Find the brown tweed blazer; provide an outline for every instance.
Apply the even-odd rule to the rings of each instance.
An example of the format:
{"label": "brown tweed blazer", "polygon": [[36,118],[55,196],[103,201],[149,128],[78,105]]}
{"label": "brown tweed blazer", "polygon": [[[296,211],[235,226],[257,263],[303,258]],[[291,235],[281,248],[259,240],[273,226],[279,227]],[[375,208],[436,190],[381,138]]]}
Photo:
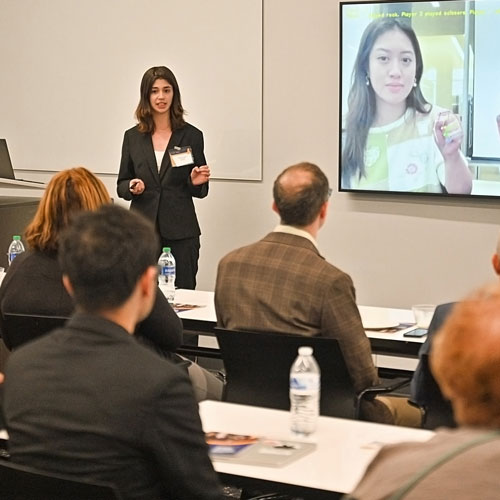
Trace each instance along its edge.
{"label": "brown tweed blazer", "polygon": [[372,360],[369,341],[365,334],[358,309],[355,302],[355,292],[351,278],[345,273],[325,261],[316,248],[307,238],[291,234],[274,232],[254,244],[232,251],[219,262],[215,293],[215,303],[218,325],[227,329],[293,333],[308,336],[318,335],[337,339],[344,355],[346,363],[356,389],[360,391],[378,382],[378,376]]}

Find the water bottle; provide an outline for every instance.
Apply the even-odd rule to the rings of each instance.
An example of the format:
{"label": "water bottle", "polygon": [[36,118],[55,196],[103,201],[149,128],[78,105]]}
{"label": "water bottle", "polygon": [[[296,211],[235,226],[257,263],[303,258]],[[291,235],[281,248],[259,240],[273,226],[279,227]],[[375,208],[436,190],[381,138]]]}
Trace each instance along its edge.
{"label": "water bottle", "polygon": [[298,348],[298,356],[295,360],[291,368],[290,375],[290,393],[291,415],[291,429],[295,434],[307,436],[315,431],[319,414],[320,396],[320,369],[313,355],[313,347],[303,346]]}
{"label": "water bottle", "polygon": [[170,247],[163,247],[161,256],[158,261],[159,269],[159,286],[170,304],[173,304],[175,299],[175,289],[176,267],[175,259],[171,251]]}
{"label": "water bottle", "polygon": [[16,256],[25,251],[24,245],[23,244],[19,235],[14,235],[12,241],[9,246],[8,251],[8,261],[9,265],[10,265]]}

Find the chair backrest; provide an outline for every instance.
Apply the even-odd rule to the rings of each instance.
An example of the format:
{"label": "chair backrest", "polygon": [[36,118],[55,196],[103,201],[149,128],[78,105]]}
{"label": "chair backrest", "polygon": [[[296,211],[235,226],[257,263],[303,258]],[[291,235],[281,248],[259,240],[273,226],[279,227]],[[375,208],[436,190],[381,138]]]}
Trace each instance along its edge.
{"label": "chair backrest", "polygon": [[319,337],[309,337],[277,333],[249,332],[225,330],[217,328],[216,333],[226,372],[226,383],[224,399],[230,402],[281,409],[289,409],[289,372],[301,346],[311,346],[321,371],[321,393],[320,414],[348,418],[354,418],[355,410],[355,392],[338,343],[335,339]]}
{"label": "chair backrest", "polygon": [[419,353],[419,363],[412,379],[411,386],[411,401],[424,408],[425,412],[423,427],[429,429],[434,429],[441,426],[455,427],[456,423],[453,414],[453,410],[449,401],[445,399],[430,369],[429,358],[432,348],[433,337],[440,328],[451,311],[455,303],[440,304],[436,309],[428,329],[428,334],[425,342],[422,346]]}
{"label": "chair backrest", "polygon": [[64,325],[68,318],[54,316],[34,315],[11,313],[2,313],[2,337],[6,347],[10,350],[14,350],[23,344],[39,337],[49,332],[54,329]]}
{"label": "chair backrest", "polygon": [[122,495],[111,485],[102,483],[98,484],[80,481],[73,478],[39,471],[30,467],[23,466],[4,460],[0,460],[0,497],[11,500],[90,500],[120,500]]}

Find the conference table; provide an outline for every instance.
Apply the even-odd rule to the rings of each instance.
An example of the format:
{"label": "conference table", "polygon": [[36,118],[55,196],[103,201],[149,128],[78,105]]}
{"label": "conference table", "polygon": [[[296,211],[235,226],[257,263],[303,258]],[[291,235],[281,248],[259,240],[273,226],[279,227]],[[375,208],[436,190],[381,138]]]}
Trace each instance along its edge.
{"label": "conference table", "polygon": [[[383,445],[406,441],[427,441],[434,435],[433,431],[329,417],[319,416],[316,433],[305,439],[293,435],[290,430],[290,416],[288,411],[270,409],[208,400],[199,403],[199,411],[204,431],[230,433],[255,436],[275,440],[286,441],[314,443],[316,448],[310,453],[282,466],[250,465],[212,458],[212,462],[223,483],[230,485],[252,489],[261,489],[268,492],[273,491],[299,496],[305,500],[330,500],[340,498],[342,494],[351,492],[363,475],[369,463]],[[0,429],[0,440],[8,440],[8,435],[4,429]]]}
{"label": "conference table", "polygon": [[[382,445],[405,441],[426,441],[434,435],[432,431],[321,416],[318,421],[317,431],[310,437],[301,440],[316,443],[314,451],[286,465],[279,467],[252,465],[246,465],[225,460],[212,459],[215,470],[220,474],[223,482],[243,487],[281,492],[316,500],[339,498],[342,494],[351,492]],[[199,408],[204,432],[221,432],[255,436],[272,439],[296,441],[300,440],[290,432],[289,412],[285,411],[208,400],[200,403]]]}
{"label": "conference table", "polygon": [[[418,361],[418,352],[426,337],[415,338],[405,337],[404,333],[416,327],[412,311],[406,309],[388,308],[358,305],[363,324],[369,326],[391,326],[400,325],[396,328],[374,329],[365,329],[366,334],[370,341],[375,364],[380,368],[399,371],[414,371]],[[217,342],[215,338],[216,317],[214,301],[214,292],[208,291],[177,289],[175,299],[175,307],[183,323],[185,333],[201,335],[198,342],[198,355],[212,357],[219,357]]]}

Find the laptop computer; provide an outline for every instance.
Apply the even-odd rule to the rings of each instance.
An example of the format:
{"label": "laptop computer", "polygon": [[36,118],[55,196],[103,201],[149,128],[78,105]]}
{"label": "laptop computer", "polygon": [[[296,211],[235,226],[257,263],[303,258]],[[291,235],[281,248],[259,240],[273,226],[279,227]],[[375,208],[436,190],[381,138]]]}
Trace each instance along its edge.
{"label": "laptop computer", "polygon": [[6,139],[0,139],[0,178],[16,180],[33,183],[34,184],[46,184],[43,182],[31,180],[20,179],[16,179],[14,173],[10,156],[7,145]]}

